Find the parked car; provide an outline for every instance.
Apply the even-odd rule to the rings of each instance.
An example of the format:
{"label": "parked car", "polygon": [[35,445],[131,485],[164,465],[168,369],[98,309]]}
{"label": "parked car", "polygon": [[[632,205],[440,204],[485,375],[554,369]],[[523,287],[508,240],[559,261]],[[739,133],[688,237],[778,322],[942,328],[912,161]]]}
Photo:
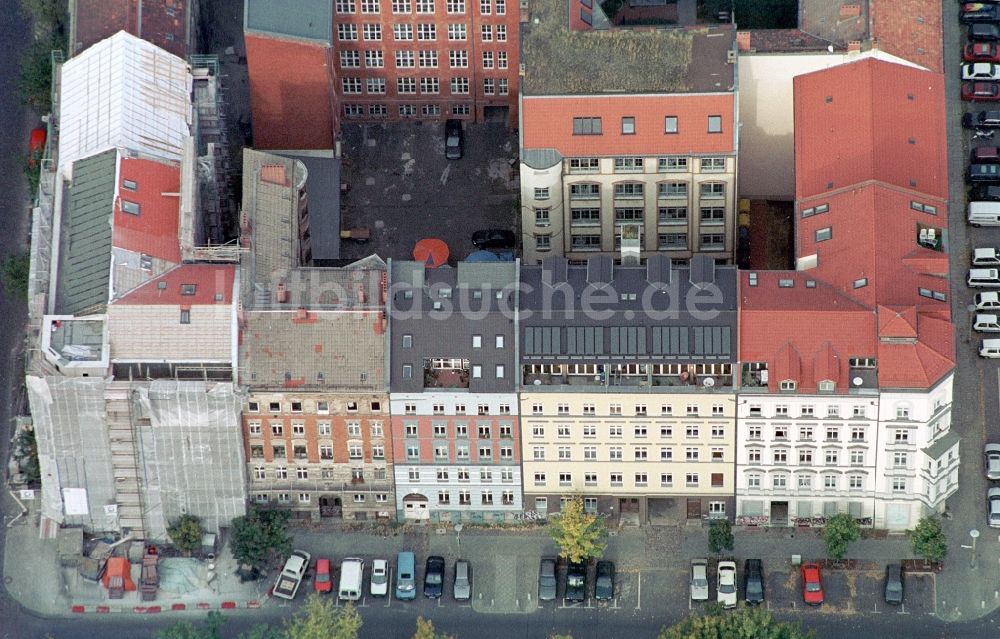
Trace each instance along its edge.
{"label": "parked car", "polygon": [[1000,50],[995,43],[989,42],[969,42],[963,49],[963,61],[970,62],[991,62],[996,63],[1000,62]]}
{"label": "parked car", "polygon": [[514,233],[508,230],[500,229],[477,230],[472,236],[472,243],[476,248],[485,249],[511,249],[515,247],[516,241],[516,237]]}
{"label": "parked car", "polygon": [[556,578],[556,560],[553,558],[543,557],[540,562],[538,590],[538,599],[541,601],[550,601],[556,598],[557,583]]}
{"label": "parked car", "polygon": [[415,557],[414,552],[404,551],[397,554],[397,564],[395,594],[397,599],[402,600],[414,600],[416,596]]}
{"label": "parked car", "polygon": [[453,160],[461,159],[463,154],[464,144],[464,138],[462,124],[461,120],[453,119],[448,119],[445,123],[445,155],[446,159]]}
{"label": "parked car", "polygon": [[389,579],[388,570],[388,561],[384,559],[375,559],[372,563],[372,568],[370,582],[370,595],[377,597],[387,596],[388,592],[388,583]]}
{"label": "parked car", "polygon": [[968,31],[968,40],[975,42],[995,42],[1000,41],[1000,25],[987,23],[970,24]]}
{"label": "parked car", "polygon": [[587,568],[585,564],[571,561],[568,565],[565,595],[567,601],[581,602],[585,600],[586,596],[587,586],[586,580],[587,576]]}
{"label": "parked car", "polygon": [[959,16],[960,21],[967,24],[976,23],[996,23],[1000,17],[997,6],[991,3],[981,2],[966,2],[961,5]]}
{"label": "parked car", "polygon": [[986,478],[990,480],[1000,480],[1000,444],[994,443],[988,443],[984,445],[985,469]]}
{"label": "parked car", "polygon": [[994,185],[978,185],[970,190],[969,199],[971,201],[1000,201],[1000,186]]}
{"label": "parked car", "polygon": [[33,169],[36,168],[44,153],[47,136],[47,131],[46,127],[37,127],[31,130],[29,138],[29,143],[28,166]]}
{"label": "parked car", "polygon": [[1000,89],[995,81],[964,81],[961,86],[961,96],[964,101],[995,101],[1000,100]]}
{"label": "parked car", "polygon": [[987,493],[987,502],[988,526],[993,527],[1000,528],[1000,488],[996,487],[991,487]]}
{"label": "parked car", "polygon": [[976,310],[1000,310],[1000,293],[993,291],[987,291],[989,292],[977,293],[973,298]]}
{"label": "parked car", "polygon": [[614,595],[615,568],[613,562],[607,560],[597,561],[596,569],[595,588],[595,599],[600,600],[609,600],[613,599]]}
{"label": "parked car", "polygon": [[962,80],[970,80],[991,81],[1000,80],[1000,66],[987,62],[976,62],[963,64],[961,68]]}
{"label": "parked car", "polygon": [[697,601],[707,601],[709,596],[709,591],[707,575],[707,560],[704,558],[696,558],[691,560],[690,575],[690,599]]}
{"label": "parked car", "polygon": [[970,183],[996,183],[1000,182],[1000,165],[996,164],[987,164],[972,164],[968,165],[966,173],[966,181]]}
{"label": "parked car", "polygon": [[734,608],[737,604],[736,565],[734,561],[719,561],[717,569],[717,601],[724,608]]}
{"label": "parked car", "polygon": [[443,591],[443,587],[445,566],[445,562],[443,558],[439,556],[429,556],[426,561],[423,588],[424,596],[430,598],[441,598]]}
{"label": "parked car", "polygon": [[819,565],[815,563],[806,563],[801,565],[800,569],[802,580],[803,600],[806,604],[813,605],[821,605],[824,601],[824,595],[822,586],[821,569]]}
{"label": "parked car", "polygon": [[745,599],[748,605],[754,605],[763,603],[764,599],[764,577],[762,563],[761,559],[746,559],[744,569],[744,593]]}
{"label": "parked car", "polygon": [[460,601],[470,600],[471,596],[471,568],[469,562],[464,560],[458,560],[455,564],[455,573],[453,587],[453,596],[455,600]]}
{"label": "parked car", "polygon": [[331,562],[329,558],[320,558],[316,561],[314,581],[313,579],[314,590],[318,593],[328,593],[332,591]]}
{"label": "parked car", "polygon": [[964,128],[975,129],[979,129],[1000,128],[1000,110],[987,110],[978,112],[971,112],[963,114],[962,124]]}
{"label": "parked car", "polygon": [[1000,318],[995,314],[977,313],[974,317],[973,326],[973,330],[977,332],[997,333],[1000,332]]}
{"label": "parked car", "polygon": [[972,149],[970,153],[970,163],[1000,163],[1000,147],[992,146],[981,146]]}
{"label": "parked car", "polygon": [[903,569],[901,564],[888,564],[886,568],[886,577],[884,595],[885,602],[888,604],[902,604],[904,599],[904,582]]}

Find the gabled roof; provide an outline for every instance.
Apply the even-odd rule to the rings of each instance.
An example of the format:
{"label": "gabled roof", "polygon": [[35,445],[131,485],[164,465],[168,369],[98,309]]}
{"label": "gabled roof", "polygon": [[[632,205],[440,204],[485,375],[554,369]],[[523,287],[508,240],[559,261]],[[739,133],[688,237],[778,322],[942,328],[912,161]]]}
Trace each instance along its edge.
{"label": "gabled roof", "polygon": [[114,204],[113,243],[116,248],[141,253],[176,263],[182,261],[178,236],[179,220],[180,167],[150,160],[122,157],[120,164],[117,195]]}
{"label": "gabled roof", "polygon": [[152,279],[138,287],[127,292],[114,301],[114,305],[168,305],[185,306],[223,304],[231,304],[236,268],[236,264],[180,264],[159,277]]}

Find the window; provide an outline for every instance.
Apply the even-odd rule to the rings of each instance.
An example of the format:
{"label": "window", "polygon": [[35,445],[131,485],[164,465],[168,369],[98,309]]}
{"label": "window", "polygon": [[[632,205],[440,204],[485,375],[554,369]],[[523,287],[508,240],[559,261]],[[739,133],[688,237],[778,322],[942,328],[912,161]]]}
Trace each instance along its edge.
{"label": "window", "polygon": [[687,473],[685,479],[685,483],[687,487],[697,487],[699,484],[699,478],[698,474],[694,473]]}
{"label": "window", "polygon": [[865,437],[866,429],[863,427],[854,427],[851,431],[851,441],[856,442],[861,442],[865,441]]}
{"label": "window", "polygon": [[583,425],[583,436],[588,438],[592,437],[596,437],[596,425]]}
{"label": "window", "polygon": [[[782,380],[779,385],[780,390],[785,391],[794,391],[796,388],[796,382],[793,380]],[[785,412],[780,414],[787,414],[787,407],[785,407]]]}
{"label": "window", "polygon": [[699,426],[697,425],[691,424],[686,426],[685,433],[686,437],[691,438],[695,438],[699,437]]}
{"label": "window", "polygon": [[901,429],[895,429],[894,432],[894,441],[897,443],[909,443],[909,431]]}
{"label": "window", "polygon": [[726,159],[723,157],[709,157],[700,159],[700,168],[701,172],[724,172],[726,168]]}
{"label": "window", "polygon": [[407,14],[411,12],[412,8],[410,0],[392,0],[392,14]]}
{"label": "window", "polygon": [[420,80],[420,90],[422,94],[439,94],[439,79],[436,77],[422,77]]}
{"label": "window", "polygon": [[597,117],[574,117],[572,135],[601,135],[602,131],[601,122],[601,118]]}
{"label": "window", "polygon": [[799,465],[812,465],[813,455],[812,450],[799,450]]}
{"label": "window", "polygon": [[342,77],[342,91],[346,94],[361,94],[361,79],[354,77]]}
{"label": "window", "polygon": [[492,26],[484,23],[481,27],[481,38],[483,42],[491,42],[493,38]]}
{"label": "window", "polygon": [[839,461],[839,454],[838,450],[834,449],[830,449],[825,451],[824,458],[826,465],[837,465]]}
{"label": "window", "polygon": [[725,207],[708,207],[702,206],[700,209],[700,219],[703,224],[722,224],[725,220]]}
{"label": "window", "polygon": [[672,250],[686,249],[688,245],[688,237],[686,233],[667,233],[665,234],[658,234],[658,248],[665,250]]}
{"label": "window", "polygon": [[609,428],[609,437],[616,438],[622,438],[622,426],[618,425],[610,425]]}
{"label": "window", "polygon": [[906,478],[897,477],[892,479],[892,492],[906,492]]}
{"label": "window", "polygon": [[436,40],[436,25],[432,23],[422,23],[417,25],[417,39],[421,41],[432,41]]}
{"label": "window", "polygon": [[747,488],[761,488],[761,475],[757,474],[748,474],[746,477]]}
{"label": "window", "polygon": [[865,461],[865,452],[861,450],[852,450],[850,453],[850,465],[864,465]]}
{"label": "window", "polygon": [[859,489],[863,488],[864,479],[862,475],[851,475],[848,477],[849,481],[849,489]]}
{"label": "window", "polygon": [[896,419],[901,420],[909,420],[909,406],[896,406]]}
{"label": "window", "polygon": [[493,456],[493,451],[491,446],[480,446],[478,450],[478,455],[480,460],[491,460]]}
{"label": "window", "polygon": [[688,193],[688,184],[685,182],[668,182],[664,183],[659,183],[657,195],[662,198],[686,198]]}
{"label": "window", "polygon": [[784,489],[787,485],[787,475],[774,475],[772,478],[772,487],[775,489]]}
{"label": "window", "polygon": [[393,24],[394,41],[413,41],[413,27],[409,24]]}
{"label": "window", "polygon": [[686,222],[688,215],[688,209],[684,206],[680,206],[678,207],[660,207],[658,210],[658,218],[660,223]]}
{"label": "window", "polygon": [[469,79],[464,77],[451,78],[450,86],[452,95],[469,94]]}
{"label": "window", "polygon": [[854,281],[853,284],[853,288],[858,289],[856,288],[861,288],[867,286],[868,282],[867,278],[862,278]]}
{"label": "window", "polygon": [[559,486],[570,486],[572,483],[572,474],[567,472],[559,473]]}
{"label": "window", "polygon": [[685,448],[685,457],[686,461],[693,462],[697,462],[699,459],[699,450],[696,448]]}
{"label": "window", "polygon": [[812,475],[804,474],[797,476],[797,485],[799,489],[812,489]]}
{"label": "window", "polygon": [[416,10],[418,14],[433,14],[435,10],[434,5],[434,0],[416,0]]}
{"label": "window", "polygon": [[599,171],[599,158],[571,158],[569,161],[569,171],[572,173],[593,173]]}
{"label": "window", "polygon": [[358,39],[357,28],[357,24],[348,24],[340,23],[338,26],[338,39],[342,41],[355,41]]}
{"label": "window", "polygon": [[724,449],[719,447],[712,447],[711,450],[711,455],[712,461],[724,461]]}
{"label": "window", "polygon": [[[412,94],[416,93],[416,79],[412,77],[399,77],[397,80],[397,93],[402,94]],[[369,93],[375,93],[379,91],[372,91],[371,85],[372,79],[368,79],[369,85]],[[383,88],[381,92],[384,92],[384,85]]]}
{"label": "window", "polygon": [[496,365],[496,379],[503,379],[505,376],[505,365]]}
{"label": "window", "polygon": [[469,104],[456,104],[451,106],[451,111],[453,115],[464,116],[468,116],[471,112],[471,108]]}
{"label": "window", "polygon": [[722,120],[721,116],[715,115],[709,115],[708,118],[708,133],[722,133]]}
{"label": "window", "polygon": [[190,310],[181,310],[180,313],[179,324],[190,324],[191,322]]}
{"label": "window", "polygon": [[666,134],[675,134],[679,132],[678,123],[678,116],[665,116],[665,121],[664,130]]}
{"label": "window", "polygon": [[635,134],[635,117],[621,117],[621,133],[624,135],[631,135]]}
{"label": "window", "polygon": [[405,50],[395,51],[395,64],[397,68],[413,68],[415,65],[415,57],[413,51]]}
{"label": "window", "polygon": [[699,190],[700,198],[705,199],[718,199],[725,197],[726,184],[722,182],[704,182],[699,185]]}
{"label": "window", "polygon": [[360,66],[360,52],[355,50],[344,50],[346,51],[341,51],[339,55],[341,68],[356,68]]}
{"label": "window", "polygon": [[623,486],[623,473],[619,472],[612,472],[609,476],[611,487],[619,487]]}
{"label": "window", "polygon": [[305,435],[305,428],[304,423],[299,422],[297,423],[293,423],[292,428],[293,436],[301,437]]}
{"label": "window", "polygon": [[614,168],[615,172],[641,172],[643,169],[643,158],[639,157],[621,157],[614,160]]}
{"label": "window", "polygon": [[341,14],[354,13],[356,10],[355,0],[337,0],[336,5],[336,13]]}
{"label": "window", "polygon": [[472,368],[472,377],[479,380],[482,376],[482,367],[479,365],[474,365]]}
{"label": "window", "polygon": [[363,24],[363,39],[367,41],[379,41],[382,39],[381,30],[381,25],[377,23]]}
{"label": "window", "polygon": [[628,182],[626,183],[618,183],[614,185],[614,197],[619,198],[641,198],[643,195],[643,183],[639,182]]}
{"label": "window", "polygon": [[826,241],[832,238],[832,227],[824,227],[826,228],[817,229],[814,234],[815,242],[821,242]]}
{"label": "window", "polygon": [[495,349],[503,349],[505,340],[503,335],[495,335]]}
{"label": "window", "polygon": [[468,53],[464,50],[451,50],[449,53],[449,62],[450,68],[468,68]]}
{"label": "window", "polygon": [[496,25],[496,40],[499,42],[503,42],[507,41],[507,25]]}
{"label": "window", "polygon": [[600,185],[595,183],[578,183],[570,185],[570,199],[599,199],[600,195]]}
{"label": "window", "polygon": [[758,425],[752,425],[748,427],[748,438],[753,440],[754,439],[758,440],[761,439],[761,427]]}
{"label": "window", "polygon": [[908,464],[908,453],[904,452],[893,452],[893,467],[901,467],[905,468]]}
{"label": "window", "polygon": [[748,449],[748,463],[761,463],[761,449],[757,448]]}
{"label": "window", "polygon": [[623,449],[619,446],[610,446],[609,449],[609,459],[612,461],[618,461],[622,460],[622,453]]}
{"label": "window", "polygon": [[483,91],[484,95],[495,95],[495,80],[492,78],[483,78]]}
{"label": "window", "polygon": [[667,157],[658,159],[658,172],[686,172],[688,169],[688,157]]}
{"label": "window", "polygon": [[636,447],[634,450],[634,461],[647,461],[648,457],[647,447]]}
{"label": "window", "polygon": [[361,14],[376,14],[380,13],[379,0],[361,0]]}
{"label": "window", "polygon": [[648,485],[647,473],[643,472],[641,473],[635,473],[635,487],[644,487]]}
{"label": "window", "polygon": [[496,15],[506,15],[506,4],[505,0],[495,0]]}
{"label": "window", "polygon": [[491,8],[490,0],[480,0],[480,11],[481,15],[490,15],[492,7]]}
{"label": "window", "polygon": [[362,448],[362,444],[348,444],[349,459],[360,459],[363,457]]}
{"label": "window", "polygon": [[772,455],[774,464],[786,464],[788,451],[783,449],[779,449],[773,451]]}

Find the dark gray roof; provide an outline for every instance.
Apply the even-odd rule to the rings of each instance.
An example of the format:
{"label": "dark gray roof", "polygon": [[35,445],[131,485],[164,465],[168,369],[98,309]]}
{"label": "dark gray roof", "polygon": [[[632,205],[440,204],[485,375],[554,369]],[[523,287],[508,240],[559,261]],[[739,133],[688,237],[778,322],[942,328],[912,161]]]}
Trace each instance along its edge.
{"label": "dark gray roof", "polygon": [[594,256],[586,266],[571,266],[561,257],[548,258],[539,266],[522,266],[520,276],[521,362],[579,363],[622,362],[732,362],[736,361],[737,277],[735,266],[717,266],[709,256],[695,256],[690,267],[670,267],[669,259],[654,255],[644,266],[617,266],[606,256]]}
{"label": "dark gray roof", "polygon": [[112,237],[111,224],[116,186],[117,150],[111,150],[73,163],[73,180],[68,189],[63,212],[56,297],[56,313],[70,315],[92,311],[101,312],[109,297]]}
{"label": "dark gray roof", "polygon": [[340,159],[335,157],[332,151],[277,151],[276,154],[301,161],[305,166],[308,172],[306,189],[309,200],[309,228],[311,239],[312,262],[314,266],[330,266],[340,258],[340,182],[341,168]]}
{"label": "dark gray roof", "polygon": [[257,31],[265,34],[331,43],[333,24],[333,0],[245,0],[244,27],[246,31]]}
{"label": "dark gray roof", "polygon": [[[469,392],[513,392],[515,387],[514,310],[517,263],[508,262],[486,263],[459,263],[456,268],[448,267],[427,269],[419,262],[391,260],[390,264],[391,280],[390,296],[391,392],[421,392],[425,390],[423,371],[425,362],[436,358],[469,360],[469,367],[482,367],[482,378],[469,378]],[[402,373],[404,364],[411,366],[412,378],[404,379]],[[504,366],[504,378],[496,379],[496,365]],[[473,335],[480,335],[481,347],[473,347]],[[497,336],[503,336],[503,347],[497,348]]]}

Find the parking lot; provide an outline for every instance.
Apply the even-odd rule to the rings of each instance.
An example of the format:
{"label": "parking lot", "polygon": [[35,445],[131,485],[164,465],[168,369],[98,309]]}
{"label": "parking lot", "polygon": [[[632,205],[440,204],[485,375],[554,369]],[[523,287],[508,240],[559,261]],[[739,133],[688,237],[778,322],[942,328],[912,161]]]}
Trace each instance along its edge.
{"label": "parking lot", "polygon": [[414,122],[391,125],[345,125],[343,131],[344,147],[343,180],[348,187],[342,198],[342,229],[369,228],[372,238],[365,244],[344,242],[341,247],[343,258],[361,258],[374,252],[384,258],[411,259],[413,247],[420,238],[434,237],[444,240],[450,248],[452,262],[463,259],[474,250],[470,237],[475,231],[483,229],[503,229],[517,232],[519,185],[517,167],[517,135],[498,123],[466,124],[464,132],[464,154],[460,160],[445,160],[444,124]]}

